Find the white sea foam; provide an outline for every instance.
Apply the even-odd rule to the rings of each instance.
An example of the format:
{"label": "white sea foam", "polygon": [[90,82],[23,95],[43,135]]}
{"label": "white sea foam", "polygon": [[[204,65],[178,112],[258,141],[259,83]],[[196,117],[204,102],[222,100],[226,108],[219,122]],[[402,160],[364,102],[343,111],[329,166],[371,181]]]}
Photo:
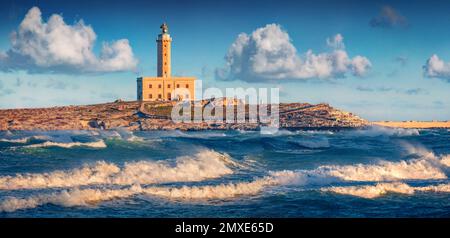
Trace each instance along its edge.
{"label": "white sea foam", "polygon": [[90,206],[99,202],[114,199],[127,198],[136,195],[141,194],[166,198],[171,199],[196,200],[232,198],[238,196],[259,194],[265,187],[293,183],[299,183],[302,179],[299,175],[290,171],[280,171],[271,173],[270,175],[250,182],[244,182],[203,186],[184,186],[179,188],[169,187],[152,187],[142,188],[140,185],[136,184],[128,188],[116,189],[81,189],[77,188],[60,192],[48,194],[42,194],[25,198],[9,197],[0,203],[0,211],[11,212],[21,209],[27,209],[46,204],[52,204],[69,207],[74,206]]}
{"label": "white sea foam", "polygon": [[131,142],[140,142],[144,141],[144,138],[134,135],[135,134],[131,131],[125,129],[121,129],[119,128],[115,130],[116,134],[113,134],[113,136],[117,136],[124,140]]}
{"label": "white sea foam", "polygon": [[4,142],[15,143],[26,143],[34,139],[35,140],[47,140],[50,138],[46,136],[30,136],[28,137],[12,139],[8,139],[4,138],[0,139],[0,141]]}
{"label": "white sea foam", "polygon": [[312,135],[333,135],[334,133],[333,131],[325,130],[300,130],[295,132],[297,133],[295,134]]}
{"label": "white sea foam", "polygon": [[269,186],[276,186],[294,183],[300,183],[305,180],[301,175],[292,171],[280,171],[271,173],[271,175],[248,182],[231,183],[225,184],[201,186],[184,186],[180,188],[166,187],[151,187],[143,189],[143,192],[148,195],[158,196],[171,199],[194,200],[217,199],[222,199],[231,198],[239,196],[254,195],[260,193],[265,188]]}
{"label": "white sea foam", "polygon": [[440,162],[444,165],[448,167],[450,167],[450,155],[444,155],[443,157],[442,155]]}
{"label": "white sea foam", "polygon": [[205,132],[201,132],[187,133],[181,132],[181,137],[194,138],[209,138],[220,137],[224,137],[228,136],[226,134],[222,132],[217,132],[207,131]]}
{"label": "white sea foam", "polygon": [[10,139],[0,139],[1,142],[18,143],[26,143],[30,140],[29,139],[27,136],[26,138]]}
{"label": "white sea foam", "polygon": [[261,135],[277,136],[281,136],[294,135],[294,132],[284,129],[280,129],[276,127],[261,127],[260,132]]}
{"label": "white sea foam", "polygon": [[257,132],[253,130],[251,130],[239,129],[235,130],[241,134],[254,134]]}
{"label": "white sea foam", "polygon": [[377,136],[395,136],[399,137],[406,136],[415,136],[420,135],[420,133],[418,129],[398,128],[387,127],[379,126],[371,126],[370,128],[352,131],[350,133],[351,135],[360,136],[376,137]]}
{"label": "white sea foam", "polygon": [[1,202],[0,203],[0,212],[12,212],[21,209],[28,209],[37,207],[46,204],[53,204],[66,207],[79,206],[91,206],[99,202],[113,199],[126,198],[141,192],[141,187],[137,185],[126,189],[80,189],[66,190],[59,192],[48,194],[44,194],[28,197],[30,198],[22,198],[10,197]]}
{"label": "white sea foam", "polygon": [[179,157],[173,166],[166,162],[141,161],[126,163],[122,168],[115,164],[101,161],[93,165],[86,165],[81,168],[65,171],[55,171],[47,173],[23,174],[18,174],[15,176],[4,176],[0,177],[0,189],[6,189],[10,190],[21,189],[49,188],[58,187],[72,187],[84,185],[101,184],[105,184],[128,185],[137,183],[140,184],[148,184],[168,182],[176,182],[199,181],[214,178],[233,173],[233,171],[229,166],[241,166],[238,163],[233,161],[227,154],[223,154],[210,150],[203,150],[192,156],[187,156]]}
{"label": "white sea foam", "polygon": [[[71,131],[66,131],[62,133],[69,133],[73,135],[81,135],[96,136],[100,135],[100,131],[96,130],[69,130]],[[52,132],[52,134],[54,133],[56,132]]]}
{"label": "white sea foam", "polygon": [[104,138],[122,138],[120,134],[121,133],[119,133],[115,130],[101,130],[103,131],[98,131],[100,136]]}
{"label": "white sea foam", "polygon": [[[126,164],[121,167],[115,164],[103,162],[69,171],[55,171],[50,173],[36,174],[23,174],[0,177],[0,189],[50,188],[59,187],[76,188],[58,193],[46,194],[25,198],[9,198],[0,203],[0,210],[7,211],[34,207],[48,203],[64,206],[83,206],[106,200],[129,197],[138,194],[142,194],[170,199],[195,200],[208,199],[221,199],[259,194],[267,187],[291,184],[299,185],[315,183],[322,183],[326,184],[336,180],[343,181],[368,181],[381,182],[375,185],[333,187],[321,189],[325,191],[368,198],[375,198],[388,193],[413,194],[418,191],[425,192],[450,192],[450,185],[445,184],[422,187],[411,187],[402,180],[435,179],[442,179],[447,177],[444,171],[448,168],[450,162],[449,155],[438,156],[422,147],[418,146],[406,146],[409,153],[414,154],[417,158],[395,162],[387,161],[382,161],[375,164],[340,165],[328,165],[309,170],[286,171],[270,172],[267,176],[259,178],[249,182],[237,182],[214,185],[173,187],[167,186],[155,186],[154,184],[167,182],[179,182],[200,181],[233,173],[232,167],[242,167],[243,165],[234,161],[227,154],[221,154],[211,150],[203,150],[192,156],[179,157],[172,165],[166,162],[140,161]],[[133,186],[129,188],[115,189],[78,189],[82,185],[114,185]],[[140,187],[140,184],[153,184],[149,187]]]}
{"label": "white sea foam", "polygon": [[[256,195],[262,192],[266,187],[273,186],[304,182],[304,178],[298,174],[291,171],[280,171],[259,179],[249,182],[244,182],[202,186],[164,187],[150,187],[144,188],[139,185],[133,185],[127,188],[117,189],[81,189],[77,188],[48,194],[41,194],[25,198],[9,197],[0,202],[0,212],[12,212],[21,209],[28,209],[37,207],[46,204],[53,204],[66,207],[79,206],[92,206],[100,202],[110,200],[128,198],[140,194],[151,196],[162,197],[167,199],[186,200],[190,201],[195,200],[224,199],[242,196]],[[417,192],[450,192],[450,184],[443,184],[420,187],[413,187],[404,183],[396,182],[391,183],[379,183],[375,185],[335,187],[322,188],[321,191],[355,196],[369,199],[373,199],[391,193],[411,195]]]}
{"label": "white sea foam", "polygon": [[331,192],[348,195],[356,196],[370,199],[371,198],[376,198],[385,194],[390,193],[408,194],[410,195],[414,193],[414,188],[404,183],[395,182],[397,183],[380,183],[375,185],[355,186],[337,187],[325,188],[321,189],[322,191]]}
{"label": "white sea foam", "polygon": [[409,179],[411,180],[418,179],[416,180],[433,179],[442,179],[447,178],[446,174],[442,171],[441,167],[434,162],[423,159],[414,159],[414,160],[394,162],[382,161],[376,164],[361,164],[340,166],[334,165],[321,166],[312,171],[308,171],[307,173],[318,177],[333,177],[348,181],[386,181],[405,180]]}
{"label": "white sea foam", "polygon": [[407,144],[403,144],[409,155],[414,155],[418,157],[414,159],[397,161],[395,162],[382,160],[377,163],[373,164],[336,165],[329,165],[321,166],[311,171],[305,171],[309,176],[321,178],[332,177],[347,181],[388,181],[411,180],[443,179],[447,178],[446,172],[450,164],[450,155],[444,155],[438,156],[433,153],[422,146]]}
{"label": "white sea foam", "polygon": [[332,187],[328,188],[323,188],[320,190],[327,192],[331,192],[348,195],[366,198],[370,199],[379,197],[390,193],[394,193],[410,195],[414,194],[417,192],[441,192],[450,193],[450,184],[446,184],[432,185],[420,187],[414,187],[404,183],[398,182],[393,183],[379,183],[375,185],[353,186]]}
{"label": "white sea foam", "polygon": [[[232,167],[240,169],[247,167],[242,163],[237,163],[226,154],[221,154],[211,150],[203,150],[192,156],[184,156],[177,159],[175,165],[167,162],[141,161],[126,163],[122,166],[101,161],[93,165],[88,165],[68,171],[56,171],[47,173],[27,174],[19,174],[15,176],[6,176],[0,177],[0,189],[25,189],[59,187],[70,187],[95,184],[107,184],[128,185],[137,183],[142,184],[151,184],[167,182],[176,182],[199,181],[216,178],[233,173]],[[345,181],[370,181],[379,182],[409,180],[443,179],[447,178],[446,172],[450,163],[450,155],[436,156],[431,152],[419,147],[410,147],[411,151],[419,156],[419,158],[397,161],[382,161],[372,164],[336,165],[326,165],[310,170],[300,170],[293,172],[301,176],[306,176],[309,183],[320,183],[325,184],[336,180]]]}
{"label": "white sea foam", "polygon": [[432,185],[428,186],[415,188],[416,191],[433,192],[442,192],[449,193],[450,191],[450,184],[447,183],[447,184]]}
{"label": "white sea foam", "polygon": [[99,141],[89,142],[59,142],[47,141],[42,143],[25,146],[27,148],[33,148],[52,147],[70,148],[77,147],[82,147],[101,148],[106,148],[107,146],[103,140],[97,140]]}

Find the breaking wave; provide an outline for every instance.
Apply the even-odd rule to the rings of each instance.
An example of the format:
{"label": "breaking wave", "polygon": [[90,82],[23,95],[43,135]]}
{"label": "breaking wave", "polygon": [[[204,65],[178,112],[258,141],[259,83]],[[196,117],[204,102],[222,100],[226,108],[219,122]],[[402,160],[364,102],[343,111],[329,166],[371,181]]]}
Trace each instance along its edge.
{"label": "breaking wave", "polygon": [[6,176],[0,177],[0,189],[8,190],[46,188],[65,187],[72,187],[85,185],[102,184],[115,185],[150,184],[168,182],[177,182],[200,181],[207,179],[216,178],[233,173],[233,171],[229,166],[239,166],[239,164],[231,159],[227,154],[223,154],[210,150],[203,150],[192,156],[184,156],[178,158],[173,166],[166,162],[142,161],[133,162],[124,164],[122,168],[115,164],[101,161],[93,165],[86,165],[81,168],[65,171],[56,171],[47,173],[25,174],[19,174],[15,176]]}
{"label": "breaking wave", "polygon": [[269,186],[274,186],[292,184],[298,184],[304,182],[304,177],[300,174],[287,170],[285,171],[271,172],[268,176],[249,182],[245,182],[200,186],[184,186],[180,188],[166,187],[151,187],[143,189],[143,192],[148,195],[163,197],[171,199],[196,200],[213,199],[224,199],[247,195],[254,195],[260,193],[265,188]]}
{"label": "breaking wave", "polygon": [[396,162],[382,161],[377,164],[363,164],[340,166],[332,165],[322,166],[312,171],[306,172],[314,176],[321,177],[332,177],[347,181],[384,181],[407,180],[442,179],[447,178],[447,176],[438,164],[433,161],[429,161],[424,159],[416,159],[408,161],[402,161]]}
{"label": "breaking wave", "polygon": [[350,132],[351,135],[362,136],[374,137],[381,136],[395,136],[399,137],[406,136],[415,136],[420,135],[420,133],[418,129],[397,128],[378,126],[371,126],[369,128]]}
{"label": "breaking wave", "polygon": [[120,189],[80,189],[76,188],[71,190],[65,190],[61,192],[32,196],[28,198],[23,198],[9,197],[0,203],[0,211],[11,212],[21,209],[25,209],[34,208],[46,204],[53,204],[66,207],[77,206],[90,206],[102,201],[115,199],[126,198],[140,194],[167,198],[170,199],[184,199],[193,200],[198,199],[202,200],[209,199],[222,199],[245,195],[253,195],[258,193],[266,187],[270,186],[293,183],[298,183],[301,179],[298,174],[288,171],[273,172],[268,176],[249,182],[232,183],[215,185],[199,186],[184,186],[180,188],[162,187],[154,187],[142,188],[140,185],[136,184],[128,188]]}
{"label": "breaking wave", "polygon": [[[450,163],[450,155],[436,155],[423,147],[406,144],[406,148],[409,154],[415,156],[411,159],[398,161],[383,161],[373,164],[339,165],[325,165],[309,170],[286,170],[274,172],[270,172],[265,176],[256,178],[252,181],[234,182],[208,185],[163,186],[162,183],[181,182],[197,182],[217,178],[234,173],[234,169],[243,168],[245,164],[236,162],[228,154],[222,154],[212,150],[202,150],[191,156],[181,156],[170,162],[166,161],[139,161],[126,163],[122,166],[104,161],[67,171],[55,171],[47,173],[21,174],[0,177],[0,189],[7,190],[53,188],[69,188],[66,190],[52,193],[34,195],[27,198],[10,197],[0,202],[0,211],[10,212],[20,209],[32,208],[46,204],[53,204],[63,206],[90,206],[99,202],[108,200],[126,198],[138,195],[151,196],[177,200],[194,200],[225,199],[259,194],[269,187],[289,185],[331,184],[336,181],[346,181],[379,182],[373,185],[322,187],[320,191],[356,196],[366,198],[376,198],[391,193],[412,195],[417,192],[450,192],[450,184],[444,184],[421,187],[413,187],[405,183],[404,180],[446,179]],[[118,189],[101,188],[97,189],[89,188],[83,189],[79,187],[87,185],[126,186]]]}
{"label": "breaking wave", "polygon": [[281,129],[274,127],[261,127],[260,132],[261,135],[274,136],[281,136],[294,135],[295,133],[291,131],[285,129]]}
{"label": "breaking wave", "polygon": [[37,207],[46,204],[52,204],[66,207],[79,206],[91,206],[99,202],[114,199],[130,197],[138,193],[141,187],[137,185],[127,189],[102,189],[104,190],[96,189],[74,189],[69,191],[65,190],[61,192],[32,196],[28,198],[23,198],[9,197],[0,203],[0,212],[12,212],[21,209],[28,209]]}
{"label": "breaking wave", "polygon": [[304,172],[311,176],[321,178],[328,177],[332,177],[347,181],[387,181],[410,180],[443,179],[447,178],[446,171],[450,165],[450,155],[444,155],[438,156],[421,146],[415,146],[408,144],[404,144],[409,154],[419,156],[415,159],[396,161],[398,162],[385,161],[381,161],[375,164],[338,165],[329,165],[321,166],[314,170]]}
{"label": "breaking wave", "polygon": [[31,136],[27,137],[14,139],[3,139],[5,138],[0,139],[1,142],[18,143],[26,143],[31,141],[32,140],[46,140],[49,138],[46,136]]}
{"label": "breaking wave", "polygon": [[326,188],[320,190],[327,192],[331,192],[361,197],[371,199],[369,198],[374,198],[390,193],[408,194],[410,195],[414,193],[414,189],[408,185],[404,183],[395,183],[380,183],[375,185],[357,186],[336,187]]}
{"label": "breaking wave", "polygon": [[[128,198],[137,195],[143,195],[161,197],[169,199],[184,200],[194,200],[225,199],[248,195],[254,195],[259,193],[265,188],[271,186],[291,184],[304,182],[304,178],[291,171],[280,171],[268,176],[249,182],[245,182],[202,186],[184,186],[179,188],[169,187],[152,187],[144,188],[139,185],[133,185],[127,188],[119,189],[81,189],[77,188],[54,193],[37,195],[26,198],[9,197],[0,203],[0,212],[12,212],[21,209],[28,209],[37,207],[46,204],[52,204],[66,207],[81,206],[92,206],[103,201]],[[443,184],[420,187],[413,187],[403,183],[396,182],[392,183],[381,183],[374,185],[356,186],[336,187],[322,188],[321,191],[325,192],[329,192],[360,197],[369,199],[373,199],[384,195],[392,193],[412,195],[416,192],[450,192],[450,184]]]}
{"label": "breaking wave", "polygon": [[[229,155],[216,152],[212,150],[202,150],[192,156],[183,156],[176,159],[175,163],[148,161],[127,162],[122,166],[104,161],[100,161],[92,165],[86,165],[82,167],[66,171],[56,171],[44,173],[26,174],[18,174],[14,176],[0,176],[0,189],[12,190],[19,189],[49,188],[56,187],[71,187],[84,185],[101,184],[129,185],[134,184],[151,184],[167,182],[179,182],[200,181],[219,177],[233,173],[232,167],[242,169],[246,164],[235,162]],[[396,161],[383,161],[373,164],[339,165],[323,165],[311,170],[299,170],[292,172],[307,177],[310,183],[328,183],[336,180],[345,181],[368,181],[377,182],[409,180],[443,179],[447,178],[446,172],[450,166],[450,155],[437,156],[431,152],[419,147],[410,147],[410,152],[420,157],[415,159]]]}
{"label": "breaking wave", "polygon": [[118,137],[124,140],[131,142],[140,142],[144,141],[144,138],[134,135],[135,134],[131,131],[130,131],[123,129],[116,129],[116,131],[113,131],[112,136],[113,137]]}
{"label": "breaking wave", "polygon": [[340,194],[355,196],[369,199],[376,198],[391,193],[404,194],[408,195],[412,195],[417,192],[441,192],[450,193],[450,184],[446,184],[432,185],[421,187],[413,187],[407,184],[398,182],[393,183],[379,183],[375,185],[353,186],[334,187],[328,188],[323,188],[320,190],[327,192],[332,192]]}
{"label": "breaking wave", "polygon": [[100,141],[88,142],[59,142],[47,141],[42,143],[25,146],[25,148],[33,148],[52,147],[70,148],[77,147],[82,147],[101,148],[106,148],[107,146],[103,140],[98,140]]}

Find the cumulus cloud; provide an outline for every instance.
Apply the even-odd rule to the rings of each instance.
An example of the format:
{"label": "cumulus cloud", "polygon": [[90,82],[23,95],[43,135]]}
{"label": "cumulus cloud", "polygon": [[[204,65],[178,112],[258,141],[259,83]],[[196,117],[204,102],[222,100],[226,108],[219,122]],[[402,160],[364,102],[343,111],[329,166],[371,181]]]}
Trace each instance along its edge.
{"label": "cumulus cloud", "polygon": [[344,48],[343,37],[339,34],[330,39],[327,39],[327,43],[331,48],[330,52],[315,54],[310,49],[302,55],[298,54],[296,49],[291,42],[289,34],[276,24],[269,24],[264,27],[257,29],[250,34],[243,33],[239,34],[235,41],[230,47],[225,57],[226,63],[224,67],[216,69],[215,73],[217,79],[226,80],[241,80],[248,81],[271,80],[298,79],[325,78],[334,78],[343,77],[348,73],[358,76],[363,76],[371,66],[370,62],[366,57],[360,56],[350,58]]}
{"label": "cumulus cloud", "polygon": [[404,27],[408,26],[408,22],[406,18],[397,12],[393,7],[389,6],[383,6],[381,9],[380,14],[370,20],[369,24],[373,27],[389,28],[398,27]]}
{"label": "cumulus cloud", "polygon": [[433,54],[427,61],[425,65],[423,67],[425,76],[432,78],[439,78],[444,79],[450,82],[450,63],[446,62],[445,62],[439,58],[436,54]]}
{"label": "cumulus cloud", "polygon": [[132,49],[127,39],[123,39],[103,44],[99,57],[93,51],[95,43],[97,37],[92,27],[86,24],[81,20],[71,25],[66,24],[62,16],[57,14],[53,14],[46,23],[42,18],[41,12],[38,7],[33,7],[28,12],[16,31],[11,34],[11,43],[12,47],[7,51],[0,54],[0,70],[6,71],[19,70],[24,70],[34,73],[46,72],[67,73],[97,73],[112,72],[134,70],[138,63],[133,54]]}

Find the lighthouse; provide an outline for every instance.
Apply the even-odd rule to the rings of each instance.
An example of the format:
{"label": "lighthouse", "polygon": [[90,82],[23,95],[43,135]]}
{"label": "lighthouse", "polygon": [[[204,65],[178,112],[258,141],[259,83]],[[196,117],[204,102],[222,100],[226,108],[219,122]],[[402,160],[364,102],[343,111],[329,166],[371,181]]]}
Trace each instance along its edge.
{"label": "lighthouse", "polygon": [[163,23],[160,28],[161,28],[161,32],[158,36],[157,41],[156,39],[157,45],[157,76],[159,77],[163,77],[167,78],[171,76],[171,45],[172,39],[169,34],[168,31],[168,27],[166,23]]}
{"label": "lighthouse", "polygon": [[195,77],[187,77],[181,76],[173,77],[171,73],[171,50],[172,38],[169,33],[168,24],[164,23],[160,27],[161,31],[156,40],[157,50],[157,77],[141,77],[137,78],[137,99],[140,101],[160,101],[183,100],[195,100]]}

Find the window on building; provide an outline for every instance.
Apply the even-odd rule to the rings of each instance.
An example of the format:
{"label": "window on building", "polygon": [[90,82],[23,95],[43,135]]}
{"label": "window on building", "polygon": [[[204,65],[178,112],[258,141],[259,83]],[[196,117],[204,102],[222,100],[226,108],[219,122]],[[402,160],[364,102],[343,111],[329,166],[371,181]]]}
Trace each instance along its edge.
{"label": "window on building", "polygon": [[168,93],[167,96],[168,100],[171,100],[171,93]]}
{"label": "window on building", "polygon": [[186,88],[189,88],[189,84],[186,84]]}
{"label": "window on building", "polygon": [[166,86],[169,88],[171,88],[171,85],[169,84]]}
{"label": "window on building", "polygon": [[158,98],[161,99],[162,97],[162,95],[160,94],[158,94]]}
{"label": "window on building", "polygon": [[178,88],[181,86],[178,84],[175,86]]}
{"label": "window on building", "polygon": [[149,98],[152,99],[152,94],[149,94]]}
{"label": "window on building", "polygon": [[152,84],[149,84],[149,88],[152,88]]}
{"label": "window on building", "polygon": [[159,83],[158,88],[161,88],[161,84],[160,85]]}

